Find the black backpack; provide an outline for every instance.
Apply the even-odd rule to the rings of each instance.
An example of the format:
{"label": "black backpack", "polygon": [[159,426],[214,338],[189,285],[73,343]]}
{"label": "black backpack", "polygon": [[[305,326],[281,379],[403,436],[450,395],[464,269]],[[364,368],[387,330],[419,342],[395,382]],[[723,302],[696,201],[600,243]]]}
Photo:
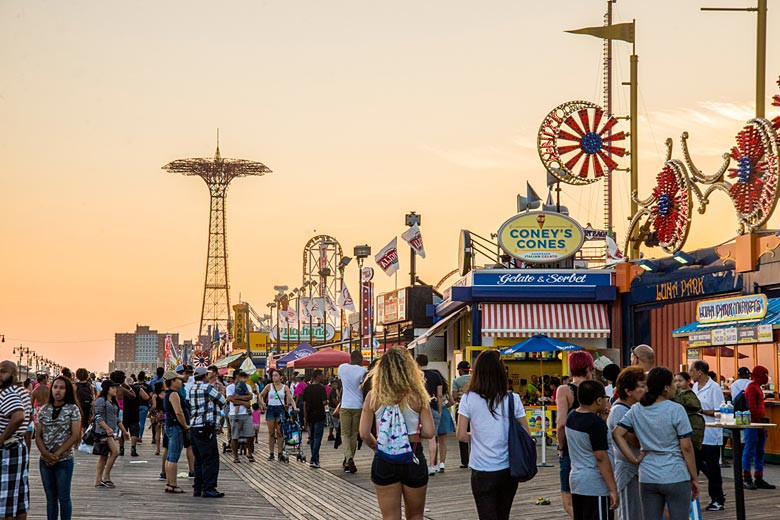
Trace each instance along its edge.
{"label": "black backpack", "polygon": [[79,401],[83,405],[91,405],[93,398],[92,387],[91,383],[76,382],[76,395]]}
{"label": "black backpack", "polygon": [[735,411],[741,411],[743,412],[748,410],[748,406],[746,398],[745,391],[743,390],[734,397],[732,403]]}

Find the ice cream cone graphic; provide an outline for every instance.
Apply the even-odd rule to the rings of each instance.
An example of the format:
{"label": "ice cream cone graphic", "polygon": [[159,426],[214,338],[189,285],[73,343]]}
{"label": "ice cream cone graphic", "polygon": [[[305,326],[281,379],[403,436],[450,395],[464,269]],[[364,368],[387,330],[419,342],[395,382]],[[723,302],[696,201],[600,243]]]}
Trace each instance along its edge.
{"label": "ice cream cone graphic", "polygon": [[545,215],[543,214],[541,214],[537,216],[537,222],[540,229],[543,228],[545,220]]}

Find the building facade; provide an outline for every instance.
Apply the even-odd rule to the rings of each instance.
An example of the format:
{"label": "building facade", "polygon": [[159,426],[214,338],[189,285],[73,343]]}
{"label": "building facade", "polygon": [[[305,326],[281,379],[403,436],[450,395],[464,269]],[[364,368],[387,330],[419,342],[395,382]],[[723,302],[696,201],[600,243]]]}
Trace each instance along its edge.
{"label": "building facade", "polygon": [[114,360],[109,363],[109,371],[121,370],[129,374],[144,370],[148,373],[152,372],[159,366],[163,366],[166,336],[170,336],[174,347],[179,345],[179,337],[178,333],[159,332],[144,325],[137,325],[135,331],[130,333],[115,333],[115,351]]}

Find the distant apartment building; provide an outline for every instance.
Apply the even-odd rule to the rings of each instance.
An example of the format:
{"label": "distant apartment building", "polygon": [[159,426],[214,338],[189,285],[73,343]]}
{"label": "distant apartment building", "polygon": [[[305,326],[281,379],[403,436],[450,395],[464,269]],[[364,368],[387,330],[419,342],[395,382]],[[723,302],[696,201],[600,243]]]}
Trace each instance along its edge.
{"label": "distant apartment building", "polygon": [[114,360],[109,363],[109,371],[121,370],[129,374],[136,374],[142,370],[152,374],[157,366],[163,366],[165,341],[166,336],[170,335],[173,345],[177,346],[179,342],[179,337],[178,333],[159,332],[151,329],[149,326],[137,325],[135,331],[131,333],[115,333],[115,351]]}

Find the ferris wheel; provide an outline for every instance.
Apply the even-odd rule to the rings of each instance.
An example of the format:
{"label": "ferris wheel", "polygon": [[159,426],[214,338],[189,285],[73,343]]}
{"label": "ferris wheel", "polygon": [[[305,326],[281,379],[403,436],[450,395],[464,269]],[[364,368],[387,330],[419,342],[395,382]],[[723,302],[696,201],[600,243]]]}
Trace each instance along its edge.
{"label": "ferris wheel", "polygon": [[333,325],[335,329],[340,329],[340,318],[327,310],[328,305],[334,305],[337,300],[343,285],[344,261],[342,246],[334,237],[326,235],[317,235],[309,240],[303,249],[303,286],[307,288],[307,294],[302,296],[313,298],[321,298],[325,308],[323,314],[325,323]]}

